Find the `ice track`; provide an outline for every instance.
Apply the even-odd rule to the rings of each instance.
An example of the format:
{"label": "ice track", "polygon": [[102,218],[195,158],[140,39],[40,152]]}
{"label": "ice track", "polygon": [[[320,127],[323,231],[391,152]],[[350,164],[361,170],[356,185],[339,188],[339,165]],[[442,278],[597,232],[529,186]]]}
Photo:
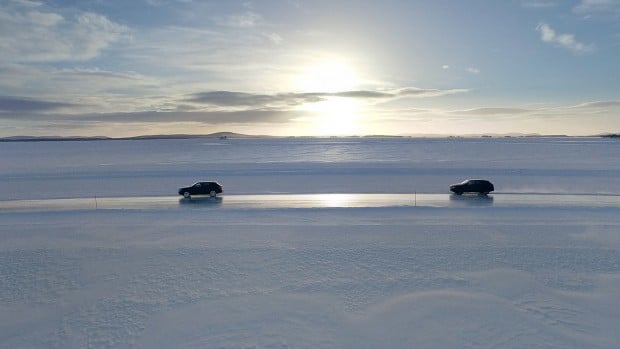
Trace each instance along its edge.
{"label": "ice track", "polygon": [[489,206],[504,207],[620,207],[620,195],[530,194],[502,193],[485,196],[479,195],[423,194],[372,194],[348,193],[346,194],[272,194],[250,195],[227,195],[214,198],[206,197],[195,197],[188,199],[172,196],[114,197],[104,197],[0,201],[0,212],[9,211],[48,211],[106,209],[176,209],[199,208],[256,209],[309,208],[347,208],[380,207],[481,207]]}

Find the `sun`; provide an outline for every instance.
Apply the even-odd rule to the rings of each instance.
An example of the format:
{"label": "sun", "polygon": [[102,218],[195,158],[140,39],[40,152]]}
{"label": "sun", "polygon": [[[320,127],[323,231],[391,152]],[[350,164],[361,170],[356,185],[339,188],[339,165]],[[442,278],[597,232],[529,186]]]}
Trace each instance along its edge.
{"label": "sun", "polygon": [[297,89],[307,93],[315,93],[320,96],[321,101],[303,105],[301,109],[310,112],[309,123],[304,125],[304,129],[302,133],[323,136],[334,136],[357,135],[363,133],[363,125],[361,115],[362,102],[350,97],[336,95],[341,92],[353,91],[359,88],[361,80],[354,66],[341,59],[325,59],[306,66],[301,70],[296,83]]}

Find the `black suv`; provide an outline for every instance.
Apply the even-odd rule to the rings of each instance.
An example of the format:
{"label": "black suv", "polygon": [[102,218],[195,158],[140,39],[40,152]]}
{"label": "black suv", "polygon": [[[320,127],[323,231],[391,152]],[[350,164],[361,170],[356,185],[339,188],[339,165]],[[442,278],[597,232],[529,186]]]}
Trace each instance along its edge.
{"label": "black suv", "polygon": [[458,195],[465,193],[477,193],[485,195],[489,193],[494,190],[494,185],[490,181],[481,179],[469,179],[460,183],[451,185],[449,190]]}
{"label": "black suv", "polygon": [[193,184],[193,185],[189,187],[179,188],[178,193],[179,195],[183,195],[185,198],[189,198],[193,195],[208,195],[214,198],[218,193],[222,193],[222,187],[219,183],[215,182],[198,182]]}

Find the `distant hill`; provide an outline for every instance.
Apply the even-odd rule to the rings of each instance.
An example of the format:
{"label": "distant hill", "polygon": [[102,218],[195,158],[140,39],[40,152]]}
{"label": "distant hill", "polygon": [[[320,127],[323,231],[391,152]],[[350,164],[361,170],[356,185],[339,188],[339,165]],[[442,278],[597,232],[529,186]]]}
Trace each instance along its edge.
{"label": "distant hill", "polygon": [[[130,137],[82,136],[13,136],[0,138],[0,142],[31,142],[54,141],[94,141],[117,140],[145,140],[168,139],[186,139],[207,138],[230,139],[257,138],[326,138],[319,136],[292,136],[288,137],[284,136],[280,137],[276,136],[260,135],[250,135],[231,132],[218,132],[209,134],[161,134],[134,136]],[[476,138],[481,137],[485,138],[516,137],[572,137],[565,135],[551,135],[535,134],[513,133],[508,133],[504,134],[476,134],[454,135],[422,134],[394,135],[375,135],[353,136],[333,136],[328,138]],[[620,138],[620,134],[616,133],[605,134],[590,136],[591,137]]]}
{"label": "distant hill", "polygon": [[271,136],[255,135],[249,135],[231,132],[218,132],[204,135],[196,134],[181,134],[159,135],[147,135],[130,137],[116,138],[113,139],[124,139],[128,140],[135,139],[179,139],[202,138],[266,138]]}
{"label": "distant hill", "polygon": [[0,142],[28,142],[51,141],[82,141],[86,140],[90,141],[99,140],[109,140],[113,138],[101,136],[86,137],[82,136],[12,136],[10,137],[0,138]]}
{"label": "distant hill", "polygon": [[127,137],[115,137],[95,136],[91,137],[79,136],[15,136],[0,138],[0,142],[29,142],[52,141],[91,141],[114,140],[136,140],[159,139],[182,139],[205,138],[231,139],[238,138],[265,138],[270,136],[240,134],[232,132],[218,132],[204,135],[188,134],[175,134],[147,135]]}

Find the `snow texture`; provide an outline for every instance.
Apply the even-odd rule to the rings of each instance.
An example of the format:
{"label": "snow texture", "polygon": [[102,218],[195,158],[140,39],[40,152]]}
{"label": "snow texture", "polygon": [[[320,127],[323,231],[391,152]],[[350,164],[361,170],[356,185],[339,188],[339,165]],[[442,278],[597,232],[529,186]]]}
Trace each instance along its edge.
{"label": "snow texture", "polygon": [[[185,205],[173,210],[157,208],[131,209],[32,211],[0,211],[0,348],[502,348],[616,348],[619,342],[620,306],[620,208],[569,206],[505,207],[492,205],[447,207],[255,208]],[[2,199],[106,196],[175,195],[176,187],[207,177],[223,182],[225,193],[312,192],[408,192],[413,188],[431,193],[445,192],[448,184],[469,177],[487,177],[503,192],[620,193],[618,143],[601,139],[433,139],[265,140],[219,140],[209,145],[203,140],[30,143],[0,143],[3,167],[0,171]]]}

